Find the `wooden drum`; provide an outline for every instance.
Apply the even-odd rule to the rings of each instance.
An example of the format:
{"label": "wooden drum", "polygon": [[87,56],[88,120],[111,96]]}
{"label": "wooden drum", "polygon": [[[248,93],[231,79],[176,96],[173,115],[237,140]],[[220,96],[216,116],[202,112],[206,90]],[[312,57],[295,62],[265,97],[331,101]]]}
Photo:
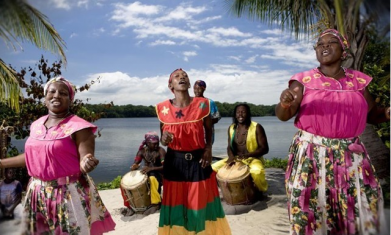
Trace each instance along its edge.
{"label": "wooden drum", "polygon": [[231,205],[250,204],[254,202],[256,197],[255,192],[255,187],[250,174],[249,167],[241,162],[236,162],[232,166],[226,165],[224,167],[220,168],[216,176],[224,199],[226,203]]}
{"label": "wooden drum", "polygon": [[121,182],[121,186],[126,199],[129,203],[130,207],[136,212],[145,211],[151,204],[150,190],[148,176],[144,174],[139,170],[135,170],[127,173],[122,177]]}

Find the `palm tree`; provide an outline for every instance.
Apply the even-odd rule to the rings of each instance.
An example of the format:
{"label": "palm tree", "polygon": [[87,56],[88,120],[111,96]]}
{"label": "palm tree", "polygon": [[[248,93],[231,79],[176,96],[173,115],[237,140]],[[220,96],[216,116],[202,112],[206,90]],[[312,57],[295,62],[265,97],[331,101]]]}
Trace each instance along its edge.
{"label": "palm tree", "polygon": [[[361,1],[353,0],[249,0],[226,0],[227,3],[232,13],[239,17],[245,14],[250,18],[262,21],[270,25],[275,24],[280,25],[281,29],[294,33],[297,39],[301,33],[305,33],[308,37],[322,31],[327,28],[335,28],[348,38],[351,45],[351,57],[344,61],[344,66],[358,70],[362,70],[362,62],[365,50],[368,42],[367,31],[375,28],[379,34],[386,35],[390,32],[390,2],[383,0],[363,0]],[[367,125],[366,129],[362,136],[363,142],[366,143],[367,150],[377,171],[379,178],[386,178],[390,176],[390,152],[376,133],[372,125]]]}
{"label": "palm tree", "polygon": [[[47,50],[60,55],[64,63],[66,63],[66,59],[64,51],[65,43],[53,26],[48,20],[46,16],[32,6],[25,0],[0,0],[0,36],[8,47],[12,47],[15,51],[19,47],[22,49],[20,42],[28,41],[30,42],[39,48]],[[17,111],[19,110],[19,98],[22,96],[16,71],[9,66],[0,58],[0,102],[6,102],[6,104]]]}

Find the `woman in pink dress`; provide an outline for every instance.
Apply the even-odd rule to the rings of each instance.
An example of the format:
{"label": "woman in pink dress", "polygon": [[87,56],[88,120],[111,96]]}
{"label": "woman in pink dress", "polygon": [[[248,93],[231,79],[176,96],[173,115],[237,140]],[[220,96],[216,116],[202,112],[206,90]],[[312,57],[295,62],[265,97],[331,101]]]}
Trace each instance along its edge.
{"label": "woman in pink dress", "polygon": [[291,228],[291,234],[388,234],[384,216],[382,191],[369,157],[359,137],[365,129],[366,123],[380,123],[390,119],[390,109],[378,108],[369,93],[367,87],[372,78],[362,72],[342,67],[342,62],[347,55],[349,48],[348,41],[337,30],[329,29],[321,33],[314,48],[320,66],[314,69],[296,74],[289,80],[289,88],[281,93],[280,102],[276,107],[276,114],[280,120],[285,121],[296,115],[295,125],[299,130],[294,137],[290,148],[288,166],[286,173],[286,189],[288,197],[288,205]]}
{"label": "woman in pink dress", "polygon": [[101,234],[115,229],[115,224],[104,205],[92,180],[87,173],[93,171],[100,161],[94,157],[96,126],[70,113],[69,108],[74,99],[75,91],[74,86],[63,77],[55,77],[44,86],[45,103],[49,113],[33,122],[30,128],[30,135],[25,144],[25,153],[14,157],[1,160],[0,167],[4,168],[13,167],[27,167],[28,172],[31,177],[27,190],[24,203],[24,209],[27,225],[27,234]]}

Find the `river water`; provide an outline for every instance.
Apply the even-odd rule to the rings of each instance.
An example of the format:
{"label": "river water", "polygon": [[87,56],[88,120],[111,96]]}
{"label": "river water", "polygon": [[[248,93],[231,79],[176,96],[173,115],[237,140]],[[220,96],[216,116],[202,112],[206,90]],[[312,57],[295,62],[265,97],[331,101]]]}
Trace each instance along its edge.
{"label": "river water", "polygon": [[[107,118],[100,119],[94,123],[98,126],[101,136],[96,139],[96,146],[95,155],[101,162],[94,171],[90,173],[96,183],[109,182],[118,176],[123,175],[128,172],[140,145],[144,138],[144,134],[149,131],[155,131],[160,134],[159,127],[159,122],[157,118]],[[286,122],[279,121],[277,117],[271,116],[269,117],[253,117],[252,120],[258,122],[264,127],[267,137],[269,145],[269,153],[263,157],[269,159],[274,158],[285,158],[292,138],[297,129],[293,125],[293,119]],[[213,156],[226,156],[226,151],[228,140],[227,131],[229,126],[232,122],[232,118],[227,117],[220,120],[215,126],[215,141],[213,145]],[[20,151],[24,151],[23,149],[24,141],[20,141],[13,140],[12,142]]]}

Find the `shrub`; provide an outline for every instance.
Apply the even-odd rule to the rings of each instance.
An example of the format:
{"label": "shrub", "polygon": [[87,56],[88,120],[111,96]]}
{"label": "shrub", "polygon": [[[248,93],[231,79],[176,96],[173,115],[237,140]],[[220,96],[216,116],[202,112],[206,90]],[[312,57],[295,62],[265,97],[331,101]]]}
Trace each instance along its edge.
{"label": "shrub", "polygon": [[287,166],[288,162],[288,159],[277,158],[273,158],[271,159],[265,159],[265,168],[280,168],[285,170]]}

